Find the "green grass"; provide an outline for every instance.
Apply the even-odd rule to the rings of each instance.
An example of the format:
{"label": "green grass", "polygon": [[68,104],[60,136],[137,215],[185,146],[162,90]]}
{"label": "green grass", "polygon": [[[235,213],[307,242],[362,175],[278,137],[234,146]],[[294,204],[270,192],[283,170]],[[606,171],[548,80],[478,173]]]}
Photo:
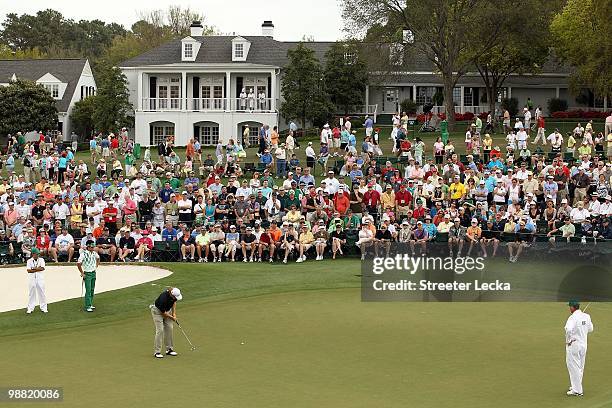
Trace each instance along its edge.
{"label": "green grass", "polygon": [[[0,372],[0,385],[49,385],[65,387],[63,407],[142,407],[166,404],[188,407],[471,407],[612,407],[609,373],[612,369],[608,344],[612,329],[609,304],[593,304],[589,309],[596,328],[590,339],[585,378],[585,398],[569,399],[564,395],[568,382],[564,360],[563,329],[568,309],[561,303],[366,303],[360,301],[359,261],[348,259],[287,266],[248,264],[163,264],[175,273],[159,281],[97,295],[94,315],[77,311],[80,302],[71,300],[49,305],[50,314],[26,316],[22,311],[3,313],[0,322],[0,346],[5,351]],[[157,361],[152,356],[153,326],[147,307],[165,285],[179,285],[186,298],[178,304],[178,316],[198,350],[191,352],[179,331],[175,330],[175,344],[181,356]]]}

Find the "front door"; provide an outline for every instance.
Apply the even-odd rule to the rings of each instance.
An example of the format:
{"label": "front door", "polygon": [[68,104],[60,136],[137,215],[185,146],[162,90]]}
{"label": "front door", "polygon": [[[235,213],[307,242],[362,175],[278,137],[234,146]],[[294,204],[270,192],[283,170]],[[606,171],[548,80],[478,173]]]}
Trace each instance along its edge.
{"label": "front door", "polygon": [[395,88],[385,88],[383,91],[383,112],[390,113],[394,113],[399,111],[399,89]]}

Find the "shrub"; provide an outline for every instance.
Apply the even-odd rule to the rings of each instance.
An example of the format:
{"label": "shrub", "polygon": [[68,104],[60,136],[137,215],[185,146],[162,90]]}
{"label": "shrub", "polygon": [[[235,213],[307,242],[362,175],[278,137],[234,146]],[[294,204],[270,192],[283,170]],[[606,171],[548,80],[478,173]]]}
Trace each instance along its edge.
{"label": "shrub", "polygon": [[501,103],[501,107],[504,109],[508,110],[510,116],[515,117],[518,113],[518,101],[516,98],[512,97],[513,98],[504,98]]}
{"label": "shrub", "polygon": [[413,114],[417,112],[418,105],[412,100],[408,99],[404,99],[400,104],[401,110],[402,112],[406,112],[408,114]]}
{"label": "shrub", "polygon": [[473,121],[475,116],[474,113],[470,112],[465,112],[463,115],[463,120],[466,121]]}
{"label": "shrub", "polygon": [[488,112],[483,112],[478,115],[479,118],[484,121],[485,120],[487,119],[489,112],[487,111]]}
{"label": "shrub", "polygon": [[562,99],[556,98],[552,98],[550,99],[549,99],[547,104],[549,113],[550,112],[556,112],[567,111],[568,106],[567,101]]}

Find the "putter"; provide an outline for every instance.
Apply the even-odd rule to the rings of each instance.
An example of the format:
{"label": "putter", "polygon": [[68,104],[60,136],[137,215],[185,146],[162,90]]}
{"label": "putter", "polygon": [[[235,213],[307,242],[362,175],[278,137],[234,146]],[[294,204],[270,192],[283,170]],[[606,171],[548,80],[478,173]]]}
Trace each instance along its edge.
{"label": "putter", "polygon": [[587,309],[591,304],[591,302],[589,302],[582,311],[585,312]]}
{"label": "putter", "polygon": [[81,281],[82,285],[81,286],[81,295],[79,301],[80,301],[79,310],[80,311],[82,310],[82,306],[84,303],[84,278],[82,278]]}
{"label": "putter", "polygon": [[178,321],[177,319],[176,321],[175,321],[180,330],[188,342],[191,347],[192,352],[193,351],[196,350],[196,346],[194,346],[185,332]]}

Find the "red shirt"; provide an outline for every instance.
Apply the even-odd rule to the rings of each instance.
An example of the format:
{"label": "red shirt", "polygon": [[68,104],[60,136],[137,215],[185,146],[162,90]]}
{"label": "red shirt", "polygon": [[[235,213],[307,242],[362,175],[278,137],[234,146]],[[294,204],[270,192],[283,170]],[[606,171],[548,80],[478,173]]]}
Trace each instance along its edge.
{"label": "red shirt", "polygon": [[102,212],[103,217],[106,223],[116,223],[117,219],[118,211],[115,207],[111,208],[107,207]]}
{"label": "red shirt", "polygon": [[538,122],[538,128],[544,128],[545,126],[545,121],[543,117],[541,115],[538,119],[537,124]]}
{"label": "red shirt", "polygon": [[412,202],[412,196],[410,192],[404,188],[403,192],[401,189],[395,193],[395,196],[396,204],[403,207],[405,206],[409,206]]}
{"label": "red shirt", "polygon": [[380,192],[379,194],[377,190],[371,189],[373,190],[368,190],[364,195],[363,200],[363,204],[364,202],[366,206],[371,207],[377,207],[380,201]]}
{"label": "red shirt", "polygon": [[334,198],[334,206],[336,210],[337,211],[341,214],[345,214],[350,205],[350,201],[346,194],[342,193],[343,194],[336,194]]}
{"label": "red shirt", "polygon": [[111,148],[114,149],[118,149],[119,145],[119,140],[117,138],[113,138],[111,141]]}
{"label": "red shirt", "polygon": [[425,214],[425,207],[416,207],[413,211],[413,218],[424,218]]}
{"label": "red shirt", "polygon": [[144,244],[145,245],[150,249],[154,248],[153,247],[153,243],[151,239],[147,236],[142,236],[138,241],[136,246],[137,248]]}
{"label": "red shirt", "polygon": [[[44,234],[46,235],[44,237],[39,235],[36,239],[36,247],[40,250],[48,249],[50,246],[51,241],[48,235]],[[43,241],[44,238],[44,243]]]}

